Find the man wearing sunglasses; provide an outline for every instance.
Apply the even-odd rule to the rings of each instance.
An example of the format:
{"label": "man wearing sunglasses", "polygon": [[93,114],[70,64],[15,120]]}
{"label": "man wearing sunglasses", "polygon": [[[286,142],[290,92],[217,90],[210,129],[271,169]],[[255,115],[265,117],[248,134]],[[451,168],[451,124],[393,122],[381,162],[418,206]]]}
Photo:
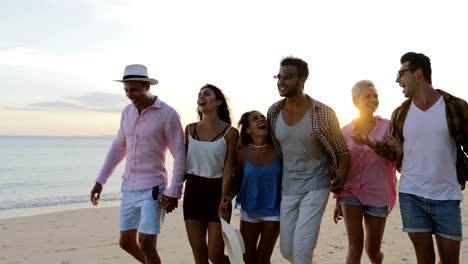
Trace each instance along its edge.
{"label": "man wearing sunglasses", "polygon": [[330,191],[338,193],[342,190],[347,176],[350,163],[350,154],[340,128],[335,112],[329,107],[304,93],[304,86],[309,74],[307,63],[301,59],[293,57],[286,57],[281,61],[279,73],[273,77],[277,80],[278,92],[283,99],[273,104],[268,111],[268,120],[273,143],[278,155],[283,160],[282,191],[282,196],[280,212],[280,247],[282,255],[292,263],[297,264],[303,264],[312,263],[313,253],[316,246],[321,222],[327,203]]}
{"label": "man wearing sunglasses", "polygon": [[[179,116],[175,110],[150,92],[150,85],[156,85],[159,81],[148,77],[147,69],[144,65],[134,64],[125,67],[123,79],[115,81],[123,83],[125,94],[132,103],[123,110],[119,130],[108,153],[102,168],[91,191],[90,199],[93,204],[97,205],[104,185],[119,163],[126,157],[125,171],[123,175],[122,196],[120,211],[120,246],[141,263],[161,263],[157,250],[157,236],[160,232],[160,227],[165,211],[170,212],[177,207],[178,200],[181,196],[185,167],[186,156],[183,131]],[[171,186],[166,191],[167,181],[167,172],[165,166],[165,155],[168,149],[174,158],[173,174]]]}
{"label": "man wearing sunglasses", "polygon": [[440,263],[459,263],[460,245],[462,238],[462,228],[460,202],[463,198],[462,194],[468,174],[467,158],[466,153],[468,149],[468,102],[432,86],[430,58],[420,53],[408,52],[401,57],[401,66],[398,72],[396,81],[403,89],[403,93],[407,100],[393,112],[391,123],[391,134],[386,142],[373,142],[374,147],[381,156],[393,159],[401,166],[399,197],[403,227],[403,231],[407,233],[414,246],[418,263],[435,263],[435,254],[432,235],[434,234],[439,252]]}

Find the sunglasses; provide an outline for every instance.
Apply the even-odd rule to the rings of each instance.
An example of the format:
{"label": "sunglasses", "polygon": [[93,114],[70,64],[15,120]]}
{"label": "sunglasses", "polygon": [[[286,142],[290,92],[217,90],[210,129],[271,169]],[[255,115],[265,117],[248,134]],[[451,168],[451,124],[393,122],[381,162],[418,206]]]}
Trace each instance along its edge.
{"label": "sunglasses", "polygon": [[398,79],[402,77],[404,73],[404,72],[409,71],[411,70],[409,69],[402,69],[404,70],[399,70],[397,74],[397,77]]}
{"label": "sunglasses", "polygon": [[289,80],[299,75],[290,73],[285,73],[283,74],[278,74],[274,76],[273,77],[278,80]]}

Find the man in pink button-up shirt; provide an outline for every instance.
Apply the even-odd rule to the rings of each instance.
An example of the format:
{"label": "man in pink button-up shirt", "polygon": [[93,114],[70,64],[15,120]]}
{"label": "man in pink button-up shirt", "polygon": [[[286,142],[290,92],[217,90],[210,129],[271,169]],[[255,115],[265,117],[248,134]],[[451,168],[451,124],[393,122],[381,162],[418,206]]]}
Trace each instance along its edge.
{"label": "man in pink button-up shirt", "polygon": [[[142,263],[161,263],[156,248],[157,236],[160,232],[161,210],[172,211],[177,207],[178,200],[181,196],[185,169],[186,156],[183,132],[179,116],[174,109],[150,93],[150,85],[157,85],[157,80],[148,77],[147,70],[144,65],[128,65],[125,69],[123,79],[118,81],[123,82],[126,95],[132,103],[125,108],[122,113],[119,131],[108,153],[91,193],[91,202],[97,206],[103,185],[112,174],[117,165],[126,157],[126,163],[122,187],[122,202],[120,210],[120,246],[126,251]],[[165,157],[168,148],[174,158],[174,168],[171,186],[165,191],[167,183],[167,174],[165,166]]]}

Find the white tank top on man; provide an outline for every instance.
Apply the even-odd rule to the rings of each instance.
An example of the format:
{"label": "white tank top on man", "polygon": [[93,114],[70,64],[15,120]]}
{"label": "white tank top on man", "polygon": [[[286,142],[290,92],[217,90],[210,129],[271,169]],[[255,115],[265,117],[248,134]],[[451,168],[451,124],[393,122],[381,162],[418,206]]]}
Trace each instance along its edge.
{"label": "white tank top on man", "polygon": [[441,96],[438,101],[426,111],[422,111],[412,102],[403,127],[404,144],[403,145],[404,155],[402,163],[402,171],[400,181],[400,192],[412,194],[423,197],[427,199],[440,200],[462,200],[463,196],[457,179],[456,168],[456,145],[454,140],[449,133],[446,117],[445,102]]}

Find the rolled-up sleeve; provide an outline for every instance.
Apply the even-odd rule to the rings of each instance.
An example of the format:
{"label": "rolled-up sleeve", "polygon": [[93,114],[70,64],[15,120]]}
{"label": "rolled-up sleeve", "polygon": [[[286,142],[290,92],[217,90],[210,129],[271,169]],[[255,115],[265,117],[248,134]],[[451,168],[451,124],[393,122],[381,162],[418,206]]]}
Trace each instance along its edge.
{"label": "rolled-up sleeve", "polygon": [[347,149],[347,144],[340,127],[338,119],[334,111],[330,110],[329,121],[329,133],[327,133],[328,137],[328,139],[339,161],[339,158],[346,155],[350,155],[350,152],[348,148]]}

